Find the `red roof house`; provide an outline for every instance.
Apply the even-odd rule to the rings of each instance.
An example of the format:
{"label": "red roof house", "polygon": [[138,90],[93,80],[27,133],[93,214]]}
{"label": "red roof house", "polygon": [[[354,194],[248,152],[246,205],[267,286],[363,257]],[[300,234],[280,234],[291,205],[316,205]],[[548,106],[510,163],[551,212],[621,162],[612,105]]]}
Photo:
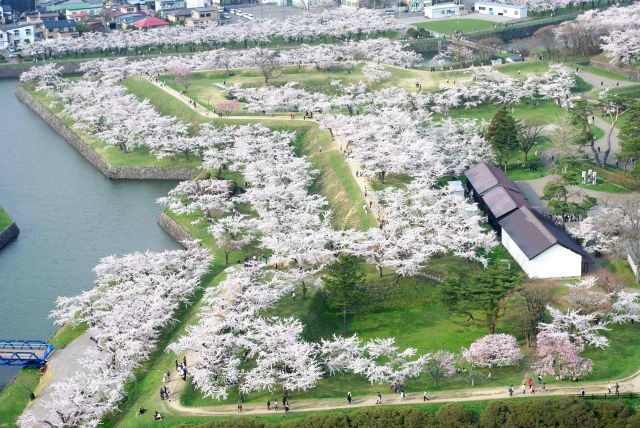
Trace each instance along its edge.
{"label": "red roof house", "polygon": [[141,29],[145,29],[162,26],[170,24],[168,22],[153,16],[152,16],[133,22],[131,25]]}

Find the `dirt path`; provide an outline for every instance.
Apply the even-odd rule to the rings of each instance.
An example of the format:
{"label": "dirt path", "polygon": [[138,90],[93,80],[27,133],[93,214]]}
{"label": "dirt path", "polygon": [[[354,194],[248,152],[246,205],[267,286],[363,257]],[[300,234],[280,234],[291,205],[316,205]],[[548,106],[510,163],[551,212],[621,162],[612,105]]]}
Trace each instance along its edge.
{"label": "dirt path", "polygon": [[[508,398],[508,385],[494,387],[445,391],[429,394],[429,403],[460,402],[483,400],[492,400]],[[375,396],[354,397],[352,406],[347,405],[345,392],[345,399],[340,399],[294,400],[290,400],[291,410],[303,412],[342,409],[352,407],[364,407],[375,406]],[[585,394],[607,393],[607,381],[560,385],[553,385],[547,388],[543,394],[538,384],[536,395],[572,395],[579,394],[584,387]],[[238,415],[237,405],[224,405],[212,407],[189,407],[181,405],[178,400],[174,399],[167,403],[167,409],[180,414],[204,416],[225,416]],[[397,394],[388,393],[382,394],[383,404],[414,404],[423,403],[422,391],[407,393],[404,402],[401,402]],[[621,393],[635,392],[640,390],[640,371],[627,378],[618,381]],[[243,414],[262,415],[275,413],[266,409],[266,404],[243,404]],[[521,385],[514,385],[514,397],[530,397],[529,391],[523,395],[521,391]],[[279,395],[275,393],[273,399],[279,400]],[[613,388],[616,381],[612,379],[611,383]],[[386,386],[380,389],[386,391]]]}

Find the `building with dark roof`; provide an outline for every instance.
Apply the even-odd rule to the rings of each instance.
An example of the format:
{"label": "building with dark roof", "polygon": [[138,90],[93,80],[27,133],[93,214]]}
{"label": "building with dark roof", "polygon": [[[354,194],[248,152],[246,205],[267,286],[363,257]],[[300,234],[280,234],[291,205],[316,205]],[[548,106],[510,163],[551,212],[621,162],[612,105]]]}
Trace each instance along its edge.
{"label": "building with dark roof", "polygon": [[486,163],[482,163],[468,170],[465,174],[467,178],[467,189],[487,216],[488,221],[501,237],[502,244],[530,278],[556,278],[581,276],[589,267],[592,260],[589,254],[564,231],[551,220],[531,208],[527,200],[520,192],[515,183],[507,178],[503,171]]}
{"label": "building with dark roof", "polygon": [[66,19],[62,20],[48,21],[43,22],[43,37],[46,39],[52,39],[72,37],[78,37],[79,33],[76,27],[76,20],[71,20]]}

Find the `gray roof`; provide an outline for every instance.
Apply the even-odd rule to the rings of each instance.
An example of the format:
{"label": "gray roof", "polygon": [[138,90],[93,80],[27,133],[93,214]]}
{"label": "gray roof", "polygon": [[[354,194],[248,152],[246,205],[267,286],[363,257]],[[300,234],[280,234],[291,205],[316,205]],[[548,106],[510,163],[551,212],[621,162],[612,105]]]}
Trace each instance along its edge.
{"label": "gray roof", "polygon": [[181,9],[177,9],[172,11],[168,13],[168,15],[172,15],[177,17],[184,16],[191,16],[191,11],[192,9],[187,8],[183,8]]}
{"label": "gray roof", "polygon": [[34,26],[39,23],[33,22],[22,22],[18,23],[14,23],[10,24],[0,25],[0,31],[6,31],[20,28]]}
{"label": "gray roof", "polygon": [[216,7],[200,7],[192,9],[198,12],[218,12],[218,8]]}
{"label": "gray roof", "polygon": [[569,235],[552,221],[526,206],[522,206],[498,222],[502,229],[507,233],[526,256],[530,260],[557,244],[562,246],[590,260],[589,255],[581,246],[571,239]]}
{"label": "gray roof", "polygon": [[496,186],[484,193],[481,197],[484,202],[495,218],[499,219],[520,207],[527,204],[527,200],[521,193],[508,187]]}
{"label": "gray roof", "polygon": [[66,20],[44,21],[43,23],[44,27],[48,30],[51,30],[57,28],[71,27],[75,27],[77,25],[76,24],[75,20],[68,20],[64,19]]}
{"label": "gray roof", "polygon": [[466,171],[465,175],[477,193],[481,195],[488,190],[498,185],[517,191],[518,190],[514,183],[506,177],[505,173],[501,169],[483,162]]}

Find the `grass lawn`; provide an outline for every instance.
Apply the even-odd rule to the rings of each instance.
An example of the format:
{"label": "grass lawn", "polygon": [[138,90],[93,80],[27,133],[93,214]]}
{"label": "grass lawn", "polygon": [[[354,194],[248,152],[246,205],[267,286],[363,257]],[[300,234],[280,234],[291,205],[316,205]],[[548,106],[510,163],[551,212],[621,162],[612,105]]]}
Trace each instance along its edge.
{"label": "grass lawn", "polygon": [[[566,115],[566,111],[560,107],[552,100],[540,99],[538,109],[533,103],[525,102],[512,107],[512,112],[515,118],[519,120],[527,120],[543,124],[556,124],[560,123],[562,116]],[[451,109],[449,113],[452,118],[465,118],[480,119],[489,122],[500,106],[496,105],[483,105],[469,109],[461,108]]]}
{"label": "grass lawn", "polygon": [[0,395],[0,427],[15,427],[17,419],[23,412],[30,400],[29,391],[34,391],[39,382],[41,377],[38,373],[38,368],[25,368],[19,371],[15,379],[7,385]]}
{"label": "grass lawn", "polygon": [[620,96],[636,98],[640,98],[640,84],[633,84],[635,85],[630,85],[611,89],[611,92]]}
{"label": "grass lawn", "polygon": [[549,66],[547,62],[538,60],[532,60],[530,61],[520,62],[495,66],[496,69],[507,76],[525,80],[529,74],[539,74],[544,73],[549,70]]}
{"label": "grass lawn", "polygon": [[493,28],[497,24],[494,22],[481,19],[439,19],[415,24],[412,24],[419,28],[423,28],[429,31],[436,32],[442,34],[452,34],[457,31],[462,31],[463,33],[467,33],[478,30]]}
{"label": "grass lawn", "polygon": [[627,287],[632,288],[637,288],[640,286],[637,281],[634,274],[629,265],[627,259],[608,259],[602,261],[602,266],[610,271],[615,279],[616,280]]}
{"label": "grass lawn", "polygon": [[12,218],[9,215],[0,205],[0,233],[1,233],[7,229],[13,222]]}

